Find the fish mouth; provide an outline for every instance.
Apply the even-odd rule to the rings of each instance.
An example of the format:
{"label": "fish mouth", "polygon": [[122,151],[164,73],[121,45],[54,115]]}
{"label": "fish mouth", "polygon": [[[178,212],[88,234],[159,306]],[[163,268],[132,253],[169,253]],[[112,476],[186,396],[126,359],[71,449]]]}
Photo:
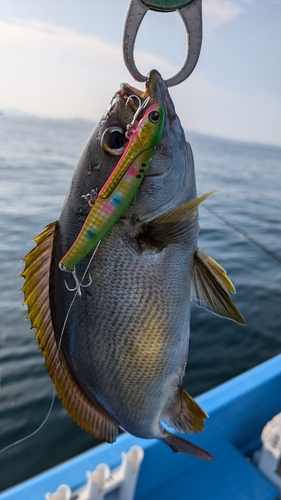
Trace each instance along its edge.
{"label": "fish mouth", "polygon": [[[153,69],[149,74],[145,86],[145,90],[141,90],[127,83],[122,83],[118,92],[119,102],[121,101],[121,114],[123,115],[125,109],[131,113],[135,114],[137,110],[145,101],[149,97],[149,101],[145,106],[146,110],[151,104],[158,104],[164,109],[165,115],[163,131],[152,158],[150,166],[146,174],[141,188],[136,195],[136,204],[138,212],[138,220],[145,220],[154,218],[170,210],[181,203],[187,200],[187,192],[189,192],[189,186],[188,182],[191,175],[188,174],[189,165],[191,161],[191,173],[193,163],[188,149],[186,145],[186,141],[184,133],[166,84],[157,70]],[[137,120],[141,119],[142,112],[137,116]],[[158,193],[162,193],[163,197],[158,197]]]}
{"label": "fish mouth", "polygon": [[[153,69],[149,73],[145,85],[145,90],[139,89],[127,83],[122,83],[118,92],[119,96],[128,104],[132,112],[136,113],[139,107],[144,105],[137,117],[137,121],[139,121],[148,107],[154,104],[159,104],[165,110],[165,117],[162,135],[166,139],[161,139],[157,146],[157,159],[152,160],[151,166],[145,177],[151,179],[151,180],[162,177],[168,177],[170,174],[170,166],[163,159],[167,154],[167,139],[171,137],[171,133],[179,120],[177,117],[175,109],[166,84],[157,70]],[[148,103],[144,102],[149,98]]]}
{"label": "fish mouth", "polygon": [[148,77],[145,83],[145,87],[146,87],[144,91],[126,83],[122,83],[120,86],[119,94],[123,99],[127,101],[131,96],[137,96],[137,100],[130,99],[130,105],[134,113],[138,108],[139,104],[143,104],[145,100],[149,97],[149,101],[146,106],[145,109],[151,105],[156,103],[162,106],[165,110],[165,111],[169,116],[170,120],[174,120],[176,116],[175,108],[169,94],[167,86],[165,82],[162,78],[160,74],[157,70],[154,69],[149,72]]}
{"label": "fish mouth", "polygon": [[165,84],[162,79],[160,73],[154,69],[149,72],[145,85],[146,87],[144,91],[133,86],[127,83],[121,83],[119,93],[125,100],[129,97],[135,95],[139,97],[142,102],[149,96],[153,102],[152,103],[153,105],[155,100],[158,86],[161,86],[161,82]]}
{"label": "fish mouth", "polygon": [[125,100],[134,95],[138,96],[143,103],[148,96],[149,98],[149,91],[147,87],[145,90],[146,91],[143,91],[132,86],[126,83],[122,83],[120,87],[120,94]]}

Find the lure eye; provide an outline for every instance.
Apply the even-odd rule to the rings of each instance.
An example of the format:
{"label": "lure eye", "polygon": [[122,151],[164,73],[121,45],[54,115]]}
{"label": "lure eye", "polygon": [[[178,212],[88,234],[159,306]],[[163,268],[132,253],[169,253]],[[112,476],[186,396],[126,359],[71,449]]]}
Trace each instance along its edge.
{"label": "lure eye", "polygon": [[116,126],[111,126],[104,131],[101,138],[101,145],[104,150],[109,154],[114,156],[118,156],[122,154],[125,149],[126,145],[126,140],[124,131],[120,127]]}
{"label": "lure eye", "polygon": [[149,115],[149,119],[152,123],[156,123],[159,122],[160,118],[160,113],[156,111],[152,111]]}

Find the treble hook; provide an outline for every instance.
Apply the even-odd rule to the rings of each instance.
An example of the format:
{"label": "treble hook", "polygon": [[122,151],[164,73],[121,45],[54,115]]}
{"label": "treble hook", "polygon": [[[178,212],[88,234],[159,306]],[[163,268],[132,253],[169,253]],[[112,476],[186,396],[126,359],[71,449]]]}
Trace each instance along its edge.
{"label": "treble hook", "polygon": [[125,64],[130,73],[135,80],[142,82],[146,81],[147,77],[141,74],[137,68],[134,59],[134,48],[135,42],[139,28],[145,15],[149,9],[164,12],[168,12],[177,10],[183,21],[185,27],[187,38],[187,50],[183,64],[178,73],[166,81],[168,87],[177,85],[187,79],[195,67],[199,57],[202,41],[202,11],[201,4],[202,0],[180,0],[171,2],[162,0],[131,0],[128,8],[123,35],[123,56]]}
{"label": "treble hook", "polygon": [[133,94],[128,97],[126,101],[125,105],[127,105],[129,101],[133,98],[137,99],[138,103],[138,108],[133,117],[131,123],[127,125],[126,129],[127,129],[125,136],[128,140],[129,139],[135,129],[135,128],[137,124],[137,119],[140,113],[145,109],[148,104],[150,100],[150,97],[147,97],[142,103],[139,96]]}
{"label": "treble hook", "polygon": [[80,298],[82,296],[81,289],[81,288],[85,288],[90,286],[92,283],[92,278],[89,272],[89,283],[84,285],[78,279],[75,267],[74,268],[70,270],[65,267],[60,265],[61,266],[59,266],[62,271],[71,273],[74,279],[75,283],[76,286],[74,288],[70,288],[65,280],[64,282],[67,289],[67,290],[72,291],[77,291],[77,292]]}

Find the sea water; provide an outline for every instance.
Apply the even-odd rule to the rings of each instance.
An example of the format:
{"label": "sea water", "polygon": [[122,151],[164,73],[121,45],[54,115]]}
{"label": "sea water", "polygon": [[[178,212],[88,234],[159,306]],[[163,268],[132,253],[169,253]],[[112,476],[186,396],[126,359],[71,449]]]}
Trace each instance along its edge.
{"label": "sea water", "polygon": [[[226,269],[238,290],[233,299],[248,323],[244,327],[192,306],[190,348],[184,385],[185,389],[195,396],[281,352],[281,148],[214,138],[186,132],[186,136],[193,149],[196,169],[198,194],[218,190],[200,208],[200,232],[199,245]],[[23,294],[19,292],[24,281],[17,278],[25,266],[21,260],[34,245],[33,238],[42,231],[45,225],[58,218],[78,159],[85,143],[93,128],[93,123],[79,120],[46,120],[31,117],[0,115],[0,370],[0,449],[34,431],[45,418],[52,400],[53,386],[44,367],[44,361],[34,339],[35,330],[30,330],[30,321],[25,319],[28,310],[22,306]],[[50,417],[41,431],[33,437],[0,454],[0,490],[7,488],[95,445],[97,441],[74,423],[57,398]]]}

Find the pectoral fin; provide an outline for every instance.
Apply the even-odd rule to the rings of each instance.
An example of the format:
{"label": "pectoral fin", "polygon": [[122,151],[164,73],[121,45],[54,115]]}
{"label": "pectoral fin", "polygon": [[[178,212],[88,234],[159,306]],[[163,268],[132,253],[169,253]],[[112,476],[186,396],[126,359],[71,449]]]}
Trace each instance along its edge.
{"label": "pectoral fin", "polygon": [[25,303],[28,307],[28,318],[30,318],[32,327],[37,329],[36,337],[39,341],[39,345],[46,360],[46,368],[56,388],[57,392],[68,412],[79,425],[100,440],[114,442],[118,434],[118,423],[95,401],[89,400],[83,392],[69,369],[62,350],[59,351],[53,327],[49,299],[49,287],[52,252],[58,223],[54,222],[48,225],[43,233],[35,238],[36,246],[25,257],[25,269],[21,275],[25,280],[22,290],[25,296]]}
{"label": "pectoral fin", "polygon": [[225,270],[213,259],[200,249],[198,249],[194,256],[193,274],[191,292],[191,299],[198,307],[202,307],[220,316],[236,321],[236,322],[244,325],[245,321],[242,315],[232,301],[228,292],[235,293],[235,289],[231,281],[227,276]]}
{"label": "pectoral fin", "polygon": [[214,191],[187,202],[179,207],[176,208],[143,225],[139,237],[145,241],[149,241],[156,242],[165,246],[169,244],[187,242],[195,230],[197,230],[198,222],[197,214],[199,205],[213,193]]}

